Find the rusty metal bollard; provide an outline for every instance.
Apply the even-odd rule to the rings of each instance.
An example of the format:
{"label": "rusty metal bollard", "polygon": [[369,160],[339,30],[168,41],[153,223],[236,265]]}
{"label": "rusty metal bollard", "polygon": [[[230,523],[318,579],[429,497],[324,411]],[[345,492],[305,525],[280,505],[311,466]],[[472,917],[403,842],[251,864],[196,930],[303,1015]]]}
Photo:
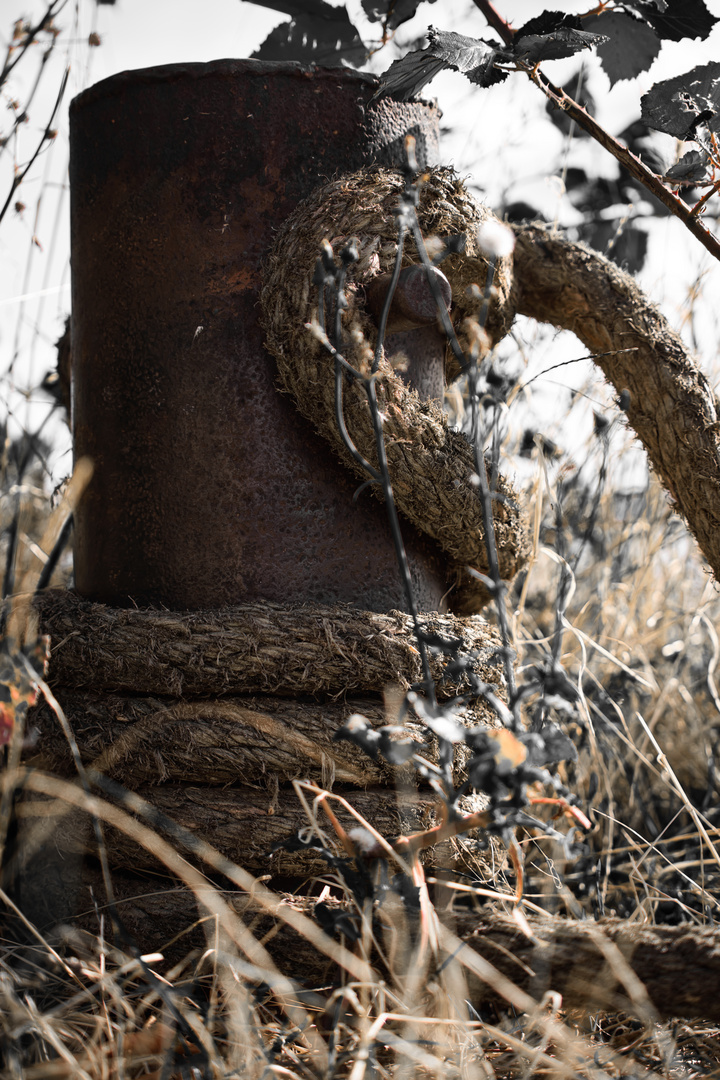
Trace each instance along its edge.
{"label": "rusty metal bollard", "polygon": [[[75,582],[81,595],[116,606],[159,604],[179,610],[256,601],[346,603],[377,611],[405,606],[384,507],[367,494],[352,502],[357,484],[275,384],[275,363],[265,351],[257,312],[262,261],[279,224],[320,181],[368,163],[401,164],[406,133],[415,135],[420,167],[436,160],[438,111],[429,105],[385,100],[371,104],[376,79],[358,72],[243,60],[163,67],[115,75],[78,96],[71,107],[71,170],[73,297],[72,421],[76,456],[91,456],[96,473],[76,515]],[[435,610],[445,589],[442,564],[432,544],[407,527],[406,545],[420,609]],[[441,351],[419,379],[426,393],[438,393],[442,383]]]}

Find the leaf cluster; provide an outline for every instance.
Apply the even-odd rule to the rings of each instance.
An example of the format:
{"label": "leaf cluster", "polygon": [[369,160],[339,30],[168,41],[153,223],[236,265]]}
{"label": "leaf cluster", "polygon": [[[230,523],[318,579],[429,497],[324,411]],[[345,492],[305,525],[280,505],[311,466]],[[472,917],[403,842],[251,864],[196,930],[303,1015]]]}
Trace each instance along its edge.
{"label": "leaf cluster", "polygon": [[[601,14],[584,18],[547,11],[512,33],[508,30],[506,44],[500,45],[492,39],[475,39],[429,27],[427,48],[411,52],[393,63],[383,77],[381,93],[406,100],[416,96],[442,70],[460,70],[475,86],[488,87],[505,80],[511,71],[535,68],[544,61],[565,58],[594,47],[611,84],[634,78],[649,68],[657,56],[664,40],[705,39],[717,21],[700,0],[685,4],[664,0],[659,3],[636,0]],[[651,128],[700,145],[700,151],[690,151],[666,176],[677,183],[696,183],[708,180],[707,170],[717,161],[717,148],[712,140],[720,125],[720,64],[712,63],[657,84],[641,100],[643,122]]]}
{"label": "leaf cluster", "polygon": [[[611,84],[633,79],[650,68],[665,41],[706,40],[718,20],[701,0],[616,0],[582,16],[547,10],[514,31],[487,0],[475,0],[476,5],[503,39],[475,38],[429,26],[425,47],[410,51],[395,61],[383,75],[378,96],[389,95],[404,101],[416,97],[443,70],[461,71],[474,85],[487,88],[506,80],[510,72],[525,71],[579,130],[585,129],[621,161],[623,149],[564,91],[559,90],[537,73],[540,64],[594,48]],[[644,126],[695,144],[671,167],[658,166],[636,179],[667,206],[667,190],[658,192],[655,177],[674,188],[709,188],[692,213],[701,213],[708,198],[718,190],[716,175],[720,167],[720,151],[716,143],[720,101],[720,63],[711,63],[655,85],[640,101]],[[273,31],[253,56],[267,60],[297,60],[328,65],[362,65],[377,48],[385,45],[397,28],[415,15],[420,0],[363,0],[363,10],[369,19],[382,25],[380,44],[363,42],[345,7],[334,7],[322,0],[299,4],[298,0],[268,0],[262,4],[292,16]],[[638,269],[645,255],[642,243],[624,254],[634,270]],[[679,217],[688,216],[680,204],[669,208]],[[700,238],[696,220],[685,223]],[[562,122],[556,115],[550,117],[559,127]]]}
{"label": "leaf cluster", "polygon": [[[251,0],[261,6],[282,12],[290,16],[290,20],[277,26],[253,54],[254,58],[269,61],[286,60],[317,63],[326,66],[362,66],[374,49],[363,42],[357,29],[351,21],[345,6],[336,7],[323,0]],[[369,21],[381,24],[381,44],[385,44],[391,34],[401,25],[414,17],[421,0],[362,0],[363,9]]]}
{"label": "leaf cluster", "polygon": [[444,70],[459,70],[474,84],[485,88],[504,81],[511,70],[525,64],[534,66],[545,60],[565,58],[607,40],[604,36],[584,31],[580,18],[556,13],[544,13],[517,31],[507,46],[498,45],[494,40],[473,39],[453,32],[441,32],[430,26],[428,33],[429,43],[426,49],[410,53],[395,62],[383,77],[381,93],[405,100],[416,97],[435,75]]}

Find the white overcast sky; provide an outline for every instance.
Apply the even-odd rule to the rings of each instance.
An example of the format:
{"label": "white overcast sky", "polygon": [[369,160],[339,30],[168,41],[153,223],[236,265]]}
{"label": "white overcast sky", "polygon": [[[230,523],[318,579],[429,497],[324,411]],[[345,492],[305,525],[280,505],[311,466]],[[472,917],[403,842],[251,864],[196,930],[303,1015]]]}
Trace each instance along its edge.
{"label": "white overcast sky", "polygon": [[[21,165],[45,125],[65,62],[71,63],[70,82],[59,123],[59,138],[40,159],[16,195],[26,206],[21,214],[11,212],[0,225],[0,377],[17,353],[12,384],[20,390],[35,383],[54,362],[52,344],[69,309],[69,239],[67,107],[73,96],[93,83],[124,70],[164,64],[249,56],[283,15],[240,0],[117,0],[113,6],[97,6],[93,0],[69,0],[56,22],[62,29],[56,52],[18,144],[0,158],[0,204],[5,201],[15,163]],[[573,216],[554,173],[565,149],[562,136],[544,120],[544,100],[522,75],[483,92],[474,88],[460,75],[446,72],[424,92],[439,99],[449,131],[442,148],[442,158],[483,191],[491,206],[509,189],[513,198],[528,197],[549,217],[570,225]],[[702,301],[709,308],[696,313],[700,360],[713,378],[717,360],[715,309],[707,299],[720,294],[720,270],[675,220],[666,219],[654,226],[649,260],[640,280],[661,305],[675,327],[681,330],[689,286],[697,274],[705,275]],[[639,96],[656,82],[720,57],[720,30],[707,41],[665,45],[651,71],[633,83],[622,83],[613,89],[591,58],[587,78],[598,103],[598,119],[614,134],[639,115]],[[439,0],[435,4],[421,3],[416,17],[398,32],[398,45],[419,35],[430,25],[475,36],[489,35],[484,20],[470,0]],[[497,8],[517,25],[546,8],[578,12],[589,5],[557,0],[543,4],[528,0],[498,0]],[[46,5],[35,0],[0,0],[0,39],[5,46],[15,18],[36,18]],[[24,62],[0,103],[0,133],[8,124],[10,98],[22,99],[37,71],[34,63]],[[572,148],[573,162],[612,176],[616,167],[610,159],[588,146]],[[535,363],[542,364],[583,352],[576,342],[543,347]],[[0,398],[9,398],[20,422],[35,425],[41,413],[8,392],[6,379]],[[578,68],[578,59],[545,64],[547,74],[559,84]],[[362,14],[361,0],[351,0],[347,8],[366,41],[374,30]],[[58,425],[59,452],[52,468],[61,475],[68,470],[68,442]],[[372,71],[383,70],[398,53],[392,46],[373,58]],[[100,35],[101,47],[89,49],[86,42],[92,30]],[[712,13],[720,16],[720,0],[706,0]]]}

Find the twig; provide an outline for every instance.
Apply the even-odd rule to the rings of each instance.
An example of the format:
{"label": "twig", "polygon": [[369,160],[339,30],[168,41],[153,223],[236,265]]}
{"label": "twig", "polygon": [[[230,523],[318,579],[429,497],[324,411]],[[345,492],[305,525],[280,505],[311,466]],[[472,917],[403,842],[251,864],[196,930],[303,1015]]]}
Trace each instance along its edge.
{"label": "twig", "polygon": [[50,133],[53,122],[61,104],[67,84],[69,73],[69,68],[65,69],[54,107],[49,121],[35,150],[24,168],[14,176],[8,196],[0,212],[0,222],[3,219],[12,201],[15,192],[22,182],[48,140],[52,138]]}
{"label": "twig", "polygon": [[52,0],[36,25],[28,30],[15,58],[11,62],[12,44],[8,49],[6,60],[0,73],[0,88],[4,85],[12,71],[22,58],[28,48],[32,45],[39,35],[66,5],[69,0]]}
{"label": "twig", "polygon": [[474,0],[475,4],[485,17],[488,23],[501,37],[507,45],[511,42],[514,33],[502,16],[496,11],[493,4],[488,0]]}

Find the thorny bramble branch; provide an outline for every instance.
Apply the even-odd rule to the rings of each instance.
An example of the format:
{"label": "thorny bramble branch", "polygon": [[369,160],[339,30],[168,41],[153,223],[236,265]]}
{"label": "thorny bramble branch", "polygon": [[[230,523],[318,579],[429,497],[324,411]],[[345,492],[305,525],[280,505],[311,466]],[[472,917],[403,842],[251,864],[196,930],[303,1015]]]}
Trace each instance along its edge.
{"label": "thorny bramble branch", "polygon": [[[720,242],[699,220],[699,207],[690,207],[636,156],[625,146],[611,135],[580,105],[563,90],[554,84],[535,66],[518,60],[518,69],[526,72],[528,76],[553,104],[561,109],[607,151],[637,180],[675,216],[680,219],[692,234],[714,257],[720,261]],[[489,24],[502,38],[505,44],[511,44],[514,34],[508,23],[496,10],[490,0],[474,0],[475,5],[485,16]]]}

